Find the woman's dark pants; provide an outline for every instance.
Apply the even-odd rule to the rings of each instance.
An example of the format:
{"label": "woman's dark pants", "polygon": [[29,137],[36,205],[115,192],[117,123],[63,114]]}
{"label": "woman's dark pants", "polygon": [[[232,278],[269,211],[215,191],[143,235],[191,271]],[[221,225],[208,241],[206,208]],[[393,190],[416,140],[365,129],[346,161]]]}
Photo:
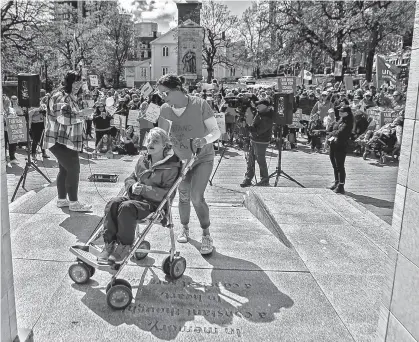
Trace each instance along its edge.
{"label": "woman's dark pants", "polygon": [[269,181],[269,176],[268,169],[266,159],[266,151],[268,147],[268,144],[258,143],[251,141],[249,155],[248,153],[247,167],[247,171],[245,175],[245,179],[252,180],[255,174],[255,162],[256,160],[259,166],[261,181]]}
{"label": "woman's dark pants", "polygon": [[79,152],[72,150],[61,144],[57,143],[50,148],[51,153],[56,157],[59,164],[59,171],[57,177],[57,183],[58,199],[66,199],[67,195],[70,201],[78,201],[78,191],[80,168],[79,156]]}
{"label": "woman's dark pants", "polygon": [[[31,153],[34,154],[36,153],[36,148],[37,150],[38,145],[42,146],[42,142],[44,127],[44,122],[40,122],[36,123],[32,123],[31,126],[32,138],[33,140],[31,148]],[[43,148],[42,150],[43,154],[45,151]]]}
{"label": "woman's dark pants", "polygon": [[346,176],[345,165],[345,161],[347,153],[347,146],[334,143],[331,143],[330,148],[330,158],[334,171],[334,173],[335,181],[339,181],[339,183],[344,184],[345,182]]}
{"label": "woman's dark pants", "polygon": [[132,245],[135,238],[135,230],[137,221],[145,218],[157,208],[155,206],[143,200],[141,201],[131,200],[127,197],[115,197],[110,200],[105,207],[104,228],[104,240],[107,244],[115,240],[124,245]]}

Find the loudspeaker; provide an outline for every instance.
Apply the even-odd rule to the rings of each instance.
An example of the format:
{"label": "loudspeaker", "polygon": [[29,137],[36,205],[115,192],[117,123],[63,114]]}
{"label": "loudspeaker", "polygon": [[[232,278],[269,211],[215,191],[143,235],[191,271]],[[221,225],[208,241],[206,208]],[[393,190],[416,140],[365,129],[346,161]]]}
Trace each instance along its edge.
{"label": "loudspeaker", "polygon": [[288,125],[292,124],[293,120],[293,116],[294,96],[292,93],[287,94],[281,93],[274,93],[274,123],[280,125]]}
{"label": "loudspeaker", "polygon": [[30,74],[22,73],[18,75],[18,102],[19,106],[24,107],[38,107],[40,104],[40,78],[38,74]]}

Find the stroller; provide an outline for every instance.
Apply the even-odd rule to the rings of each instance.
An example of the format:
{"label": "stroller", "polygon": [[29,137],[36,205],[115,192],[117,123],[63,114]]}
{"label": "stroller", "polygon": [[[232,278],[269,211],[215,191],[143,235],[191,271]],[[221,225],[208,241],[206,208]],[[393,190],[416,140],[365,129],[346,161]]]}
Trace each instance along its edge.
{"label": "stroller", "polygon": [[395,130],[393,130],[388,134],[383,134],[375,135],[365,143],[364,148],[363,158],[365,161],[370,153],[374,153],[378,157],[381,164],[385,164],[389,159],[397,160],[400,153],[400,149],[396,147],[397,139]]}
{"label": "stroller", "polygon": [[[115,263],[111,265],[99,265],[97,262],[97,256],[101,253],[101,249],[93,243],[100,235],[103,231],[103,225],[98,226],[84,245],[77,245],[70,247],[70,252],[74,254],[77,262],[70,266],[69,271],[70,278],[77,284],[84,284],[94,275],[96,269],[109,272],[112,277],[106,288],[107,303],[112,309],[121,310],[127,307],[131,302],[133,297],[132,292],[132,288],[129,282],[118,277],[131,258],[134,257],[138,260],[144,259],[149,253],[164,254],[169,254],[163,261],[162,266],[163,272],[172,279],[177,279],[181,277],[186,269],[186,260],[180,256],[175,246],[174,228],[171,210],[172,201],[178,187],[195,162],[200,151],[199,147],[195,152],[192,145],[193,138],[189,140],[193,154],[191,159],[188,163],[183,165],[180,175],[157,208],[155,212],[152,213],[144,220],[137,222],[136,237],[127,256],[119,263]],[[159,224],[170,229],[170,235],[171,247],[169,252],[156,250],[152,250],[149,242],[144,239],[154,224]],[[144,230],[140,232],[140,225],[146,223]]]}

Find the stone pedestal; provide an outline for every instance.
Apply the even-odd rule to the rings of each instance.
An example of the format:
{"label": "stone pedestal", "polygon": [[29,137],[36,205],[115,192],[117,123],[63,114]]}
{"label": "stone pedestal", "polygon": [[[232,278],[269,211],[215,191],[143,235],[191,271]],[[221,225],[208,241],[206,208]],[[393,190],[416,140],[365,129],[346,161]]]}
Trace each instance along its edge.
{"label": "stone pedestal", "polygon": [[400,160],[392,227],[394,236],[393,243],[388,250],[388,275],[384,290],[384,296],[381,311],[381,317],[377,332],[377,342],[419,341],[419,297],[418,293],[419,285],[419,179],[419,132],[418,91],[419,81],[417,77],[419,70],[419,4],[416,3],[416,12],[407,99]]}

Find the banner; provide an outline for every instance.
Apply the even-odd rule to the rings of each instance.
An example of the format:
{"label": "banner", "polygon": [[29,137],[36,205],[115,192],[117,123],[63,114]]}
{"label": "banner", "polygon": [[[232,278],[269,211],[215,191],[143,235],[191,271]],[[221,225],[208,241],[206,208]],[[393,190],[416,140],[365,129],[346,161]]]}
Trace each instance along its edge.
{"label": "banner", "polygon": [[377,84],[377,88],[387,81],[388,82],[395,85],[397,83],[398,77],[400,70],[397,66],[387,63],[386,62],[384,58],[378,55],[376,57],[376,72]]}
{"label": "banner", "polygon": [[99,86],[98,77],[97,75],[91,75],[89,76],[90,80],[90,85],[93,87],[97,87]]}
{"label": "banner", "polygon": [[139,126],[139,122],[138,120],[140,113],[140,111],[138,110],[129,110],[129,113],[127,123],[128,126],[132,126],[134,127]]}
{"label": "banner", "polygon": [[153,89],[149,82],[145,83],[147,84],[144,84],[140,91],[141,95],[145,97],[148,97],[153,91]]}
{"label": "banner", "polygon": [[8,139],[10,144],[21,142],[27,142],[27,134],[25,118],[21,116],[17,116],[15,117],[11,117],[5,118],[7,127]]}
{"label": "banner", "polygon": [[216,117],[217,124],[221,133],[222,134],[226,133],[225,117],[225,113],[214,113],[215,119]]}
{"label": "banner", "polygon": [[378,107],[374,107],[366,110],[366,114],[370,117],[372,117],[377,123],[377,128],[379,128],[386,124],[390,123],[394,121],[394,119],[398,117],[398,112],[393,109],[390,109]]}
{"label": "banner", "polygon": [[294,77],[279,77],[278,80],[278,92],[281,93],[295,93],[296,91],[296,78]]}
{"label": "banner", "polygon": [[160,114],[160,107],[157,105],[153,103],[150,103],[147,108],[147,110],[145,114],[142,118],[150,122],[155,123],[156,123],[159,118]]}

